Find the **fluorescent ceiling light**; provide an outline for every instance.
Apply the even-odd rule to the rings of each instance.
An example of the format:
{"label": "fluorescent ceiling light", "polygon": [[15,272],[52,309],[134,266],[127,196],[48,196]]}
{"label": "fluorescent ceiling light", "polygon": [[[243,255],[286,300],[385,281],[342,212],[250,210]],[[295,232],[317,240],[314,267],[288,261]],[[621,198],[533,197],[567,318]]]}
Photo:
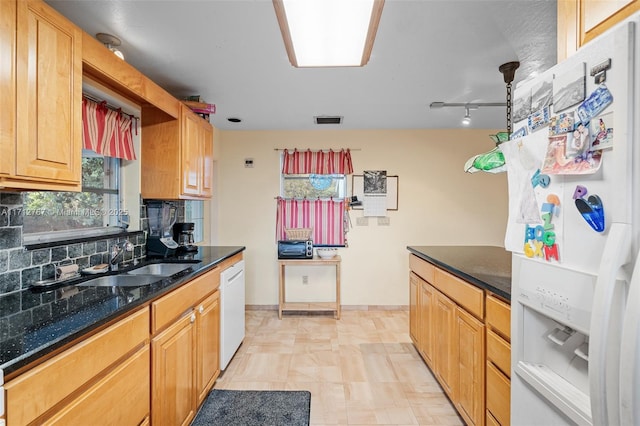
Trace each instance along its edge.
{"label": "fluorescent ceiling light", "polygon": [[385,0],[273,0],[274,6],[290,62],[294,67],[322,67],[363,66],[369,61],[378,25]]}

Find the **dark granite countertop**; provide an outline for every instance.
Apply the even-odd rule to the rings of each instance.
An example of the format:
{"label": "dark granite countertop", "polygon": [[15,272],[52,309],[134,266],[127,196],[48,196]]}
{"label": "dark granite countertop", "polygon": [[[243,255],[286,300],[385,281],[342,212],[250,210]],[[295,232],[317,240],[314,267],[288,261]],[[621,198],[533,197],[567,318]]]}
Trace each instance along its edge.
{"label": "dark granite countertop", "polygon": [[139,263],[137,267],[150,263],[165,262],[193,263],[192,267],[178,274],[149,285],[129,287],[114,287],[76,286],[96,276],[90,276],[71,281],[55,288],[45,288],[33,287],[19,292],[0,295],[0,385],[2,377],[36,361],[43,356],[108,322],[129,312],[174,289],[207,271],[226,259],[246,249],[241,246],[205,246],[199,248],[198,253],[167,259],[149,259]]}
{"label": "dark granite countertop", "polygon": [[511,253],[500,247],[490,246],[407,246],[408,250],[419,257],[476,286],[490,291],[508,300],[511,300]]}

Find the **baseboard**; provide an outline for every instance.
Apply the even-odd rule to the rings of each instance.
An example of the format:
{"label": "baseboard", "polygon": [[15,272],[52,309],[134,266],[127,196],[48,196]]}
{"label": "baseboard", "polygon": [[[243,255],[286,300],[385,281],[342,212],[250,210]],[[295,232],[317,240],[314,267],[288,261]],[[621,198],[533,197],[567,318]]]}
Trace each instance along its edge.
{"label": "baseboard", "polygon": [[409,311],[409,305],[342,305],[341,307],[342,311],[350,310],[359,311]]}
{"label": "baseboard", "polygon": [[[408,305],[342,305],[341,307],[342,311],[408,311],[409,309]],[[278,305],[245,305],[245,309],[248,310],[260,311],[261,310],[273,310],[278,311]]]}
{"label": "baseboard", "polygon": [[278,305],[245,305],[245,310],[257,310],[255,311],[264,310],[278,310]]}

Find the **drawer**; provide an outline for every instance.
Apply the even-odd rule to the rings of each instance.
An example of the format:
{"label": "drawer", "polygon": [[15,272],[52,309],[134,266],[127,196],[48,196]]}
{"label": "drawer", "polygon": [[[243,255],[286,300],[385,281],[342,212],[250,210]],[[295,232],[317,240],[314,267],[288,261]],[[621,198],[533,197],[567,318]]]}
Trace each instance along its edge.
{"label": "drawer", "polygon": [[12,380],[5,384],[7,415],[7,424],[26,424],[31,422],[106,369],[143,342],[149,339],[149,309],[145,308],[120,321]]}
{"label": "drawer", "polygon": [[433,285],[439,290],[453,300],[459,305],[465,308],[471,314],[482,320],[484,317],[484,292],[483,290],[456,277],[442,270],[435,268],[435,279]]}
{"label": "drawer", "polygon": [[510,377],[511,351],[510,344],[508,343],[495,333],[488,329],[487,330],[486,342],[487,352],[487,359],[492,362],[503,373],[508,377]]}
{"label": "drawer", "polygon": [[218,288],[220,283],[220,268],[216,267],[175,290],[152,303],[151,310],[152,319],[151,330],[153,334],[166,327],[199,302]]}
{"label": "drawer", "polygon": [[499,423],[501,425],[510,425],[510,380],[506,377],[493,365],[487,361],[486,380],[486,408]]}
{"label": "drawer", "polygon": [[411,254],[409,258],[409,262],[410,270],[412,271],[426,281],[430,283],[434,283],[434,278],[435,266],[428,262],[422,259],[415,255]]}
{"label": "drawer", "polygon": [[143,348],[120,365],[113,371],[63,409],[52,418],[46,421],[48,425],[89,425],[93,424],[116,425],[137,425],[150,417],[150,352],[149,347],[147,343]]}
{"label": "drawer", "polygon": [[510,317],[511,319],[510,305],[490,294],[486,298],[486,324],[495,331],[507,340],[510,341]]}

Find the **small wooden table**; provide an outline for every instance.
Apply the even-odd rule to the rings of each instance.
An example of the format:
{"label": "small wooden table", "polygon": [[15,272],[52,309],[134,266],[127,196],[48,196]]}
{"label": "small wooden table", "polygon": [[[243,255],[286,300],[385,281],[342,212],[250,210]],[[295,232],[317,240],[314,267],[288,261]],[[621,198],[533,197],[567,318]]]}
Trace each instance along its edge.
{"label": "small wooden table", "polygon": [[[278,315],[281,320],[283,311],[333,311],[335,319],[340,319],[341,312],[340,293],[341,257],[338,255],[329,259],[324,259],[316,256],[312,259],[278,259],[279,269],[279,306]],[[336,274],[335,282],[336,284],[336,293],[335,302],[287,302],[285,295],[285,266],[335,266]]]}

